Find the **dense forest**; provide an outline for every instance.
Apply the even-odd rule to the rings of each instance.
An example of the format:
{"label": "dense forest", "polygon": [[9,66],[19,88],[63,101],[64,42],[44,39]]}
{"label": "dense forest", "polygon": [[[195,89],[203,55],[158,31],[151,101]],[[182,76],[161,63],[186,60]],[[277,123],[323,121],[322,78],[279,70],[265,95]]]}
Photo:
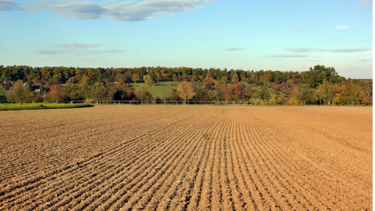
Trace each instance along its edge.
{"label": "dense forest", "polygon": [[[323,105],[372,104],[372,80],[346,79],[340,76],[333,67],[326,67],[322,65],[317,65],[306,71],[299,72],[295,71],[276,71],[266,70],[250,71],[212,68],[208,69],[183,67],[146,67],[124,68],[91,68],[69,67],[41,67],[19,66],[0,66],[0,89],[6,96],[0,96],[1,102],[69,102],[75,100],[99,101],[108,100],[121,100],[164,101],[224,101],[231,102],[246,101],[256,105],[295,105],[314,104]],[[147,92],[147,86],[158,86],[161,82],[178,81],[179,87],[168,97],[153,96]],[[146,83],[145,87],[134,90],[133,85],[139,83]]]}

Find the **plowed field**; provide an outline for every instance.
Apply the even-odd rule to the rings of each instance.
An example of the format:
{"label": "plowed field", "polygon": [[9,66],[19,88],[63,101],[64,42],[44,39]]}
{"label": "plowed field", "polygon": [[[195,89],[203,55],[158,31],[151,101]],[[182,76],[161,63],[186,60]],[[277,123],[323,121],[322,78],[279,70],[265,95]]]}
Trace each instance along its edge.
{"label": "plowed field", "polygon": [[257,107],[235,106],[120,106],[99,106],[92,108],[61,110],[0,111],[0,210],[208,210],[372,210],[372,107]]}

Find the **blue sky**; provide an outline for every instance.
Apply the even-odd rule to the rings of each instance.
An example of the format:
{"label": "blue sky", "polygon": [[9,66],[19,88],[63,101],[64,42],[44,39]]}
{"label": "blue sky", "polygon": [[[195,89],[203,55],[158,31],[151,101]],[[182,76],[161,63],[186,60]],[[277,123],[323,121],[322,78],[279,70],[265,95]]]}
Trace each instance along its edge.
{"label": "blue sky", "polygon": [[372,0],[317,0],[313,1],[293,0],[254,1],[224,0],[145,0],[141,1],[103,0],[72,1],[60,0],[0,0],[0,65],[7,65],[103,67],[124,67],[157,66],[177,67],[182,66],[208,68],[219,68],[253,70],[305,71],[318,64],[333,67],[341,76],[355,78],[373,78],[372,59],[373,34],[372,19]]}

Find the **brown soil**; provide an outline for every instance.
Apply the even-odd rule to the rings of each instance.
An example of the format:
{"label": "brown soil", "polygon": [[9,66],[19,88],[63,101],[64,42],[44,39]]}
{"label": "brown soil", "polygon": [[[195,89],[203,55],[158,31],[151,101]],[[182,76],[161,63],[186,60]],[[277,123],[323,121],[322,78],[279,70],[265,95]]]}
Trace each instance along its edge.
{"label": "brown soil", "polygon": [[168,210],[357,210],[372,209],[372,107],[256,107],[234,106],[99,106],[92,108],[58,110],[2,111],[0,125],[0,210]]}

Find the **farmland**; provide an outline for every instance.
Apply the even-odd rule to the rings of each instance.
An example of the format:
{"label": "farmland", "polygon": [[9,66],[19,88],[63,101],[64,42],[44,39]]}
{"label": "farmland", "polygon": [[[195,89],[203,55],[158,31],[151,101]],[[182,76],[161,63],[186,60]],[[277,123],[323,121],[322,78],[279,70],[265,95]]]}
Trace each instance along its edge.
{"label": "farmland", "polygon": [[372,209],[372,107],[327,107],[310,106],[302,107],[210,106],[142,106],[119,105],[77,109],[53,110],[2,111],[0,125],[0,209],[21,210],[139,210],[270,210],[357,210]]}

